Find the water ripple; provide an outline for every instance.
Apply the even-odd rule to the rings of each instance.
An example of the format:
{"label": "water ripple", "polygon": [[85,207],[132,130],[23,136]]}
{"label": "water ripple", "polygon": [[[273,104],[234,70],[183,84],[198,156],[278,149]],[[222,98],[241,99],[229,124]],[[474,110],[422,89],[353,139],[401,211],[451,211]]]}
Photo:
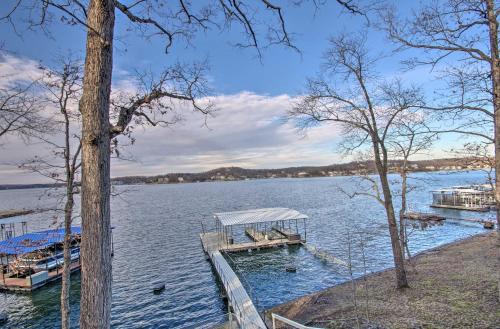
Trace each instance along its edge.
{"label": "water ripple", "polygon": [[[346,234],[348,230],[358,237],[361,231],[365,244],[367,271],[376,271],[393,265],[383,209],[371,199],[349,199],[338,190],[355,186],[349,177],[311,179],[280,179],[223,183],[212,183],[118,187],[130,191],[112,200],[112,222],[115,227],[114,236],[112,328],[196,328],[221,323],[228,309],[219,297],[220,292],[211,266],[204,258],[198,235],[201,230],[200,221],[204,220],[208,227],[212,226],[211,214],[215,212],[264,207],[291,207],[308,214],[311,219],[308,225],[308,242],[342,259],[347,259]],[[230,255],[229,259],[260,310],[344,281],[349,277],[343,267],[320,260],[303,248],[291,247]],[[9,316],[8,328],[59,328],[59,285],[53,283],[29,295],[0,294],[0,312],[7,312]],[[409,241],[413,253],[417,252],[483,231],[479,225],[448,220],[444,225],[433,227],[425,231],[414,230]],[[412,210],[429,211],[430,190],[441,187],[477,182],[482,179],[479,172],[446,175],[432,174],[433,179],[409,196]],[[50,199],[37,200],[43,190],[27,190],[0,191],[0,209],[44,206],[54,201]],[[79,309],[79,274],[72,277],[71,320],[77,326]],[[42,229],[51,225],[51,213],[31,214],[30,229]],[[359,248],[355,247],[353,262],[356,275],[364,273]],[[152,284],[159,281],[165,283],[166,290],[160,295],[152,294]],[[286,264],[294,264],[298,272],[290,273],[285,271]],[[244,239],[244,232],[235,230],[235,237]],[[477,216],[458,212],[457,216]]]}

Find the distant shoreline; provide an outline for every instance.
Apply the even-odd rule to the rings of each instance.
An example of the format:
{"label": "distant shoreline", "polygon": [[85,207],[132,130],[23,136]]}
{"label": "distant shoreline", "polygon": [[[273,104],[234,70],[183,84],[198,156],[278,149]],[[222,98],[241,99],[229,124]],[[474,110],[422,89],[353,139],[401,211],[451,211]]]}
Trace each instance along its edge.
{"label": "distant shoreline", "polygon": [[[173,173],[161,175],[147,176],[132,176],[116,177],[111,179],[113,185],[142,185],[165,184],[177,184],[222,181],[235,181],[261,179],[282,178],[300,178],[356,176],[377,173],[372,161],[355,161],[347,163],[322,166],[309,166],[293,167],[274,169],[248,169],[237,167],[223,167],[200,173]],[[441,159],[410,161],[408,165],[412,173],[423,172],[456,171],[471,171],[485,169],[479,166],[472,166],[467,164],[469,160],[460,158],[448,158]],[[63,184],[38,183],[40,184],[6,184],[0,185],[0,190],[12,190],[42,188],[52,188],[63,187]],[[397,173],[398,167],[401,161],[391,161],[389,164],[389,173]]]}

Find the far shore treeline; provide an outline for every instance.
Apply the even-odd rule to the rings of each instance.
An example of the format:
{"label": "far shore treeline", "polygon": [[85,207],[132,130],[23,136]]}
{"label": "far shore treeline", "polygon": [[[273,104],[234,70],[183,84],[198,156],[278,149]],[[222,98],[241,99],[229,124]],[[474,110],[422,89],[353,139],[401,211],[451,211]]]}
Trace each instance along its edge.
{"label": "far shore treeline", "polygon": [[[322,166],[306,166],[270,169],[248,169],[237,167],[227,167],[219,168],[204,172],[196,173],[174,173],[151,176],[128,176],[111,178],[113,185],[163,184],[176,183],[188,183],[214,181],[232,181],[250,179],[285,178],[326,177],[359,175],[362,174],[372,174],[376,173],[374,163],[370,161],[354,161],[352,162]],[[474,163],[467,158],[445,158],[441,159],[436,159],[409,161],[409,169],[414,172],[424,172],[454,170],[469,170],[482,169],[480,164]],[[62,184],[7,184],[5,185],[0,185],[0,190],[57,187]],[[401,161],[390,161],[390,172],[396,172],[401,166]],[[80,186],[79,182],[75,185]]]}

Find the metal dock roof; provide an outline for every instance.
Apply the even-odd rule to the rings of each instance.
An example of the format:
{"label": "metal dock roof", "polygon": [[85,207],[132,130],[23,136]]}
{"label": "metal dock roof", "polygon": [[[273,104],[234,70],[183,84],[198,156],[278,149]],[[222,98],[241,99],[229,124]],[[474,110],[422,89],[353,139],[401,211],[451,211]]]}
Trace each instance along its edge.
{"label": "metal dock roof", "polygon": [[223,226],[239,225],[268,222],[304,219],[308,219],[307,215],[301,213],[296,210],[287,208],[263,208],[259,209],[255,209],[249,210],[228,212],[216,213],[213,216],[218,219]]}

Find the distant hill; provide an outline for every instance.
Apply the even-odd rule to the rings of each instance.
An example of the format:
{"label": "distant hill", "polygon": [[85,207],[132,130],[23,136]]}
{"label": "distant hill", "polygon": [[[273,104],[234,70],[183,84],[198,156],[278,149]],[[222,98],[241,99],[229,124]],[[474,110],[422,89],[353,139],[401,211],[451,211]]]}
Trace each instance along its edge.
{"label": "distant hill", "polygon": [[62,184],[3,184],[5,185],[0,185],[0,190],[18,189],[22,189],[41,188],[45,188],[62,186]]}
{"label": "distant hill", "polygon": [[[160,184],[182,183],[216,181],[229,181],[253,179],[318,177],[348,176],[375,173],[375,167],[373,161],[354,161],[349,163],[326,165],[328,166],[310,166],[292,167],[276,169],[247,169],[239,167],[223,167],[199,173],[174,173],[152,176],[129,176],[112,178],[112,184],[117,185]],[[470,165],[468,159],[451,158],[426,160],[410,161],[409,164],[411,171],[416,172],[454,170],[478,169],[482,168],[477,165]],[[38,188],[43,188],[61,186],[61,184],[15,184],[11,185],[0,185],[0,190],[13,189]],[[401,165],[402,161],[393,161],[389,163],[389,172],[396,172]]]}
{"label": "distant hill", "polygon": [[[247,169],[239,167],[223,167],[199,173],[174,173],[152,176],[130,176],[113,178],[112,181],[115,185],[124,184],[128,185],[135,184],[157,184],[198,182],[215,181],[228,181],[252,179],[279,178],[325,177],[330,176],[344,176],[375,173],[375,167],[373,162],[369,161],[355,161],[349,163],[326,165],[328,166],[310,166],[292,167],[276,169]],[[481,166],[473,165],[468,165],[467,159],[449,158],[441,159],[410,161],[409,166],[413,172],[422,171],[459,170],[472,169],[479,169]],[[403,162],[399,161],[393,161],[389,163],[389,172],[396,172]]]}

